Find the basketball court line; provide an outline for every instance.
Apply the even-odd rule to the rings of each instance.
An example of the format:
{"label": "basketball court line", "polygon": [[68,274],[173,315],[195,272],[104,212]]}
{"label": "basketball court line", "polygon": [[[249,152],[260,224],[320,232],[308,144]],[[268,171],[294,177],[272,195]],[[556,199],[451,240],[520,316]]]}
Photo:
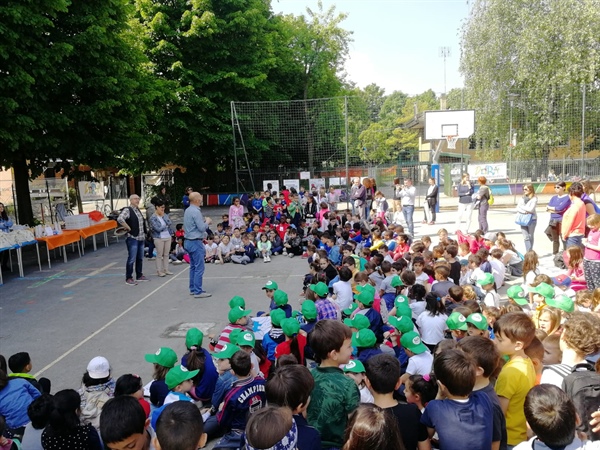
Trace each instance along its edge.
{"label": "basketball court line", "polygon": [[165,282],[149,293],[118,315],[87,337],[72,347],[57,358],[45,366],[33,375],[35,379],[47,370],[51,368],[59,362],[78,349],[105,330],[124,316],[129,312],[138,306],[157,292],[178,278],[183,273],[187,272],[187,268]]}
{"label": "basketball court line", "polygon": [[88,278],[94,277],[94,276],[99,274],[117,264],[117,262],[112,262],[99,269],[95,270],[87,275],[79,278],[74,281],[64,285],[63,287],[65,288],[69,288],[74,286],[80,283]]}

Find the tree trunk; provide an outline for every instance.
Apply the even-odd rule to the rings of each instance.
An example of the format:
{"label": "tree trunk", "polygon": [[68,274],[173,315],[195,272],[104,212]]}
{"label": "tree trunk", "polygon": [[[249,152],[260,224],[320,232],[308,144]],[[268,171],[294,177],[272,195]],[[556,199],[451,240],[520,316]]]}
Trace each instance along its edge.
{"label": "tree trunk", "polygon": [[29,187],[29,170],[26,158],[22,157],[14,160],[12,165],[14,176],[14,181],[18,207],[18,222],[21,224],[27,224],[31,226],[34,224],[33,219],[32,205]]}

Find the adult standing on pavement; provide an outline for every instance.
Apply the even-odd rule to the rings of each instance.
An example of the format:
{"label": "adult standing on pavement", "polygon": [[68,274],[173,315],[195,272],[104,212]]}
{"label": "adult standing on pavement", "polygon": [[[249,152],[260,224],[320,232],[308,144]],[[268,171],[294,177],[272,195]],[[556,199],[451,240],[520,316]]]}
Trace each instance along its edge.
{"label": "adult standing on pavement", "polygon": [[166,275],[174,275],[169,270],[168,265],[170,260],[169,255],[171,247],[171,240],[172,232],[171,227],[172,223],[165,211],[167,207],[162,200],[157,198],[155,201],[155,212],[150,218],[149,223],[152,236],[156,250],[156,263],[157,273],[160,278]]}
{"label": "adult standing on pavement", "polygon": [[[144,247],[147,247],[147,251],[146,255],[149,261],[155,260],[154,253],[155,249],[154,240],[150,232],[146,236]],[[146,224],[150,225],[150,220],[152,216],[156,212],[156,207],[155,205],[159,198],[155,196],[150,199],[150,204],[146,208]]]}
{"label": "adult standing on pavement", "polygon": [[489,227],[488,225],[487,216],[489,208],[489,200],[491,196],[491,191],[487,183],[487,179],[483,176],[478,177],[479,189],[476,195],[477,202],[479,203],[479,211],[478,215],[479,229],[486,233],[487,233]]}
{"label": "adult standing on pavement", "polygon": [[578,182],[574,182],[569,188],[569,193],[571,204],[564,214],[561,227],[561,232],[563,241],[566,241],[565,247],[567,248],[571,246],[582,246],[582,240],[585,234],[586,216],[586,206],[581,199],[584,192],[582,184]]}
{"label": "adult standing on pavement", "polygon": [[353,180],[351,199],[353,200],[354,211],[359,217],[361,221],[365,218],[365,210],[366,190],[365,186],[361,184],[360,178],[356,176]]}
{"label": "adult standing on pavement", "polygon": [[[561,237],[561,231],[563,216],[571,204],[570,196],[566,192],[566,184],[564,181],[560,181],[555,184],[554,188],[556,193],[550,200],[547,206],[546,210],[550,212],[550,221],[545,233],[553,244],[553,256],[559,253]],[[566,250],[566,248],[563,240],[563,250]]]}
{"label": "adult standing on pavement", "polygon": [[400,199],[400,195],[399,195],[402,188],[402,184],[400,182],[400,178],[396,177],[393,181],[393,190],[394,188],[393,195],[394,204],[393,211],[395,213],[401,210]]}
{"label": "adult standing on pavement", "polygon": [[[143,274],[142,270],[146,229],[146,223],[139,208],[140,198],[137,194],[130,195],[130,206],[123,209],[117,220],[127,231],[126,239],[126,243],[128,251],[128,258],[126,264],[126,285],[136,285],[140,282],[150,281]],[[133,279],[134,263],[135,264],[136,280]]]}
{"label": "adult standing on pavement", "polygon": [[431,177],[427,180],[429,184],[425,199],[424,206],[425,220],[424,218],[423,224],[427,223],[431,225],[435,223],[436,219],[436,209],[439,189],[438,188],[435,178]]}
{"label": "adult standing on pavement", "polygon": [[188,187],[185,188],[185,193],[182,199],[182,203],[184,211],[190,206],[190,201],[189,196],[192,191],[193,193],[193,188],[188,186]]}
{"label": "adult standing on pavement", "polygon": [[205,268],[205,249],[203,241],[207,234],[206,231],[212,222],[210,218],[204,218],[200,208],[203,200],[201,194],[196,192],[189,193],[190,207],[185,210],[184,217],[184,230],[185,234],[184,247],[188,252],[190,257],[190,273],[189,284],[190,294],[197,298],[207,298],[213,295],[203,290],[203,276]]}
{"label": "adult standing on pavement", "polygon": [[534,188],[533,184],[526,184],[523,189],[524,195],[519,201],[516,208],[518,213],[528,216],[528,223],[525,225],[521,225],[521,229],[523,235],[526,252],[532,250],[534,243],[534,234],[537,222],[537,218],[536,209],[538,200]]}
{"label": "adult standing on pavement", "polygon": [[402,212],[407,225],[410,236],[414,238],[414,221],[413,221],[416,190],[411,178],[406,178],[404,181],[404,185],[399,194],[401,200]]}
{"label": "adult standing on pavement", "polygon": [[245,223],[243,218],[244,214],[244,208],[239,197],[233,197],[232,203],[229,209],[229,224],[232,228],[232,230],[236,228],[240,229],[241,232],[244,232],[246,228]]}
{"label": "adult standing on pavement", "polygon": [[167,187],[166,185],[162,185],[158,194],[157,197],[159,199],[164,203],[165,207],[165,214],[170,214],[170,201],[171,201],[170,197],[167,193]]}
{"label": "adult standing on pavement", "polygon": [[470,180],[470,177],[468,173],[463,173],[461,181],[458,185],[457,190],[459,201],[457,215],[456,229],[460,230],[462,220],[465,215],[466,217],[466,227],[465,232],[468,233],[470,228],[473,205],[473,198],[474,188]]}

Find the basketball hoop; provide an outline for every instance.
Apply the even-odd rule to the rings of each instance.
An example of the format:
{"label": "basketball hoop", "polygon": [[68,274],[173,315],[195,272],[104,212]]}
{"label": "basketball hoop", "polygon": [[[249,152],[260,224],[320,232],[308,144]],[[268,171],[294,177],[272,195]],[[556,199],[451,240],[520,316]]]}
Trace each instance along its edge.
{"label": "basketball hoop", "polygon": [[459,137],[456,135],[448,135],[447,137],[446,135],[447,144],[447,148],[450,149],[455,149],[456,147],[456,143]]}

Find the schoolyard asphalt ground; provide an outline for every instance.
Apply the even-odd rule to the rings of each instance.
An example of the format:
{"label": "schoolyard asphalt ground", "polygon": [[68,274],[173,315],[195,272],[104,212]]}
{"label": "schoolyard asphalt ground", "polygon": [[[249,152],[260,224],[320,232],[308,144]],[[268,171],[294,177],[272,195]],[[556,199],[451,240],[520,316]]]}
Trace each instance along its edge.
{"label": "schoolyard asphalt ground", "polygon": [[[34,250],[28,247],[24,253],[26,278],[18,278],[15,273],[5,273],[4,285],[0,286],[0,351],[6,358],[19,351],[29,351],[33,364],[33,374],[50,378],[53,392],[66,388],[78,388],[89,360],[98,355],[105,356],[110,361],[115,378],[126,373],[140,374],[145,384],[151,380],[152,365],[144,361],[144,354],[154,352],[161,346],[170,346],[181,356],[186,351],[184,339],[187,329],[195,326],[205,332],[205,346],[208,334],[218,335],[227,322],[228,302],[234,295],[244,296],[248,308],[255,312],[268,308],[268,302],[261,288],[268,279],[275,280],[281,289],[288,293],[292,306],[297,309],[304,275],[307,271],[307,261],[298,257],[273,256],[271,264],[260,260],[248,265],[207,265],[203,285],[214,296],[204,299],[195,299],[189,295],[188,283],[189,265],[170,265],[173,276],[158,278],[153,261],[144,260],[144,272],[151,280],[134,286],[126,286],[124,274],[127,253],[124,240],[111,237],[108,249],[100,245],[95,253],[88,238],[85,255],[81,258],[69,248],[67,263],[56,253],[50,270],[44,260],[45,250],[41,245],[43,271],[38,271]],[[513,209],[496,209],[492,207],[489,214],[490,231],[504,231],[522,253],[524,248],[520,230],[514,223]],[[541,270],[552,275],[558,272],[552,263],[550,242],[543,233],[548,221],[548,215],[541,206],[535,236],[535,249],[541,257]],[[440,212],[436,225],[421,225],[422,209],[415,213],[415,234],[417,238],[427,235],[437,244],[437,230],[444,227],[452,234],[455,230],[455,211]],[[202,211],[216,222],[226,208],[207,208]],[[477,226],[477,211],[473,215],[471,231]],[[499,290],[503,299],[508,285]],[[181,212],[176,210],[172,217],[181,217]],[[514,279],[510,284],[522,282]]]}

